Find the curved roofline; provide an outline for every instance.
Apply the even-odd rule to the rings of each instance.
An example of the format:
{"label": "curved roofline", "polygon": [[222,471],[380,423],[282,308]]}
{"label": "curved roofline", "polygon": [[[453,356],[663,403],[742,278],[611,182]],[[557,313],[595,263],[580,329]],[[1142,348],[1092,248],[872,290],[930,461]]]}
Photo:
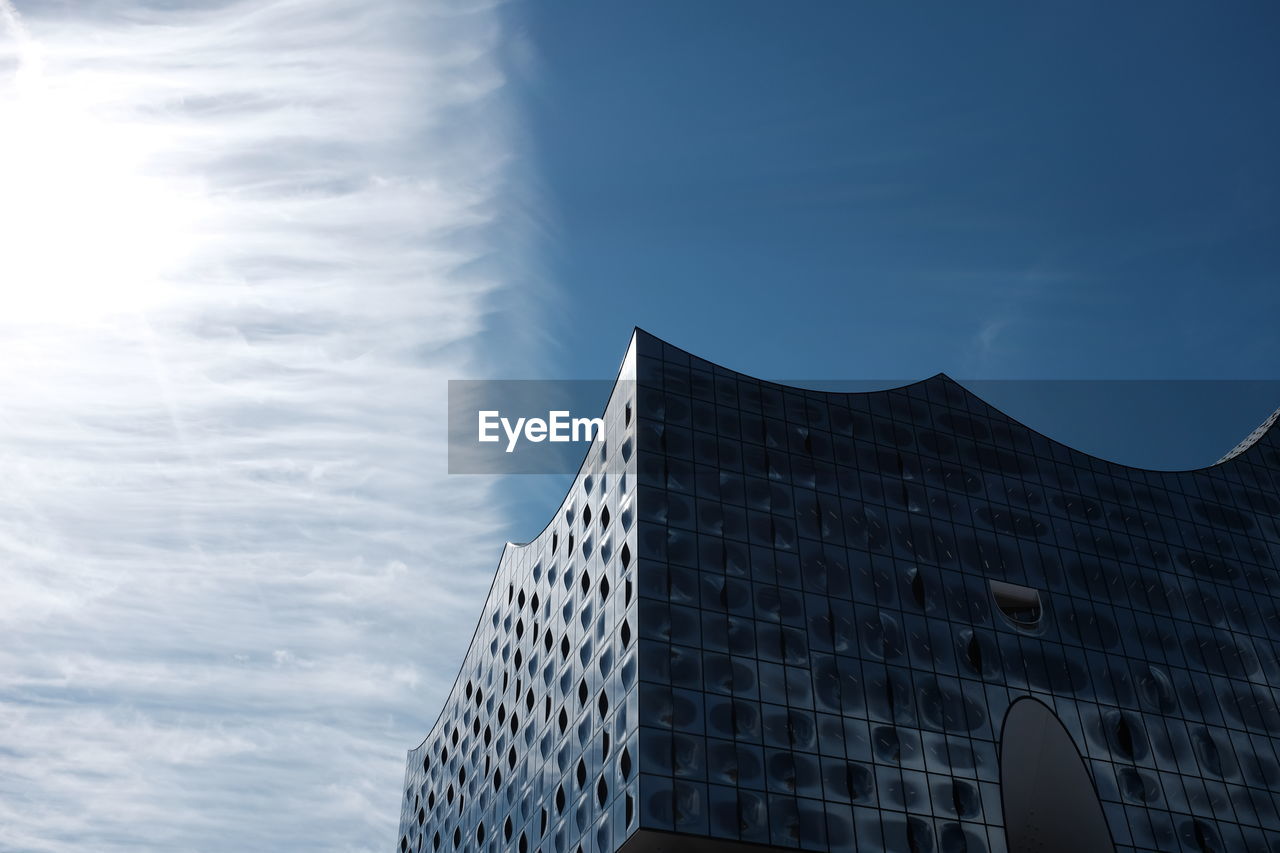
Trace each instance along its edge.
{"label": "curved roofline", "polygon": [[[604,412],[606,412],[619,383],[623,380],[623,372],[626,368],[636,337],[636,333],[642,331],[637,327],[633,327],[632,334],[614,380],[613,388],[605,401]],[[571,495],[579,477],[586,467],[592,450],[596,445],[596,440],[593,440],[584,453],[583,459],[578,468],[573,475],[568,489],[558,506],[563,506],[565,502]],[[524,548],[538,541],[556,521],[554,512],[550,519],[541,530],[530,539],[519,543],[507,541],[504,546],[503,555],[508,548]]]}
{"label": "curved roofline", "polygon": [[[408,750],[406,754],[410,755],[423,747],[435,731],[448,707],[448,700],[458,687],[466,660],[474,646],[485,617],[486,607],[494,592],[508,551],[525,548],[537,542],[556,522],[559,511],[571,497],[597,443],[598,438],[589,445],[577,470],[574,474],[564,496],[556,506],[543,528],[529,540],[521,543],[508,542],[504,543],[490,586],[484,597],[482,608],[463,656],[463,665],[459,669],[454,681],[445,695],[445,699],[437,716],[418,745]],[[615,391],[634,349],[637,332],[643,332],[638,327],[634,327],[614,382]],[[606,413],[613,396],[612,390],[603,408]]]}
{"label": "curved roofline", "polygon": [[1265,436],[1280,424],[1280,407],[1275,411],[1225,455],[1213,463],[1201,467],[1184,469],[1160,469],[1146,468],[1104,458],[1069,445],[1044,433],[997,407],[944,372],[939,372],[929,377],[878,390],[853,392],[827,391],[758,378],[697,355],[673,344],[639,327],[635,327],[632,338],[639,332],[711,366],[742,377],[790,391],[826,394],[842,394],[846,396],[866,396],[910,389],[936,380],[941,380],[959,389],[970,398],[976,400],[1020,427],[1054,445],[1063,448],[1073,454],[1130,471],[1158,474],[1191,474],[1208,472],[1221,468],[1247,453]]}

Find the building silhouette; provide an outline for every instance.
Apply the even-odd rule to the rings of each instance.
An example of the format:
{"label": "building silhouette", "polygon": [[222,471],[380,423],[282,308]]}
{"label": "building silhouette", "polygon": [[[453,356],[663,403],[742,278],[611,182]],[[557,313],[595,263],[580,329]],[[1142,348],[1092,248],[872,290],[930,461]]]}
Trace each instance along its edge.
{"label": "building silhouette", "polygon": [[605,437],[593,444],[567,498],[536,540],[505,549],[476,633],[439,720],[408,758],[397,847],[401,851],[508,851],[552,853],[736,853],[769,848],[832,851],[1280,851],[1277,640],[1280,636],[1280,438],[1264,427],[1216,465],[1190,472],[1150,472],[1099,460],[1048,439],[994,409],[943,375],[887,392],[835,394],[784,387],[725,370],[637,330],[605,413]]}

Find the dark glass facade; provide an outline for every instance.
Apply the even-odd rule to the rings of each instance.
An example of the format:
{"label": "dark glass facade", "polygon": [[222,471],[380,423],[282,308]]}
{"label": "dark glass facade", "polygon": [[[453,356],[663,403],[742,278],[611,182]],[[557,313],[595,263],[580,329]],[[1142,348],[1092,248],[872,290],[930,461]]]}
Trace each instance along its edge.
{"label": "dark glass facade", "polygon": [[[725,370],[637,331],[606,414],[606,426],[552,523],[531,543],[505,550],[477,634],[439,721],[409,757],[397,845],[407,851],[734,851],[768,847],[830,851],[1020,851],[1047,826],[1035,791],[1103,821],[1117,851],[1280,851],[1277,560],[1280,555],[1280,445],[1274,428],[1261,430],[1216,466],[1184,473],[1145,471],[1098,460],[1047,439],[995,410],[944,376],[881,393],[832,394],[778,386]],[[1052,713],[1023,714],[1036,738],[1008,737],[1021,697],[1032,697]],[[1036,850],[1080,850],[1059,836]],[[1002,796],[1001,775],[1017,781],[1017,797]]]}

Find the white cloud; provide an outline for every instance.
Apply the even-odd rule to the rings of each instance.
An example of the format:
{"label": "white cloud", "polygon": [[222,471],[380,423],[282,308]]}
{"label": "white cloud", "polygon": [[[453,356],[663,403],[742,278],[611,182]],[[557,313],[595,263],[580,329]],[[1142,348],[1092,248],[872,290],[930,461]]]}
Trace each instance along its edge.
{"label": "white cloud", "polygon": [[386,851],[393,845],[405,751],[424,735],[464,649],[499,552],[498,517],[484,481],[445,477],[444,380],[475,373],[484,358],[470,343],[508,286],[491,260],[503,197],[517,177],[495,9],[461,3],[283,0],[202,4],[17,4],[22,18],[0,3],[0,218],[10,225],[0,249],[0,764],[0,850]]}
{"label": "white cloud", "polygon": [[990,353],[994,348],[1000,333],[1009,325],[1009,319],[1003,318],[989,318],[982,321],[975,337],[975,342],[978,353],[984,356]]}

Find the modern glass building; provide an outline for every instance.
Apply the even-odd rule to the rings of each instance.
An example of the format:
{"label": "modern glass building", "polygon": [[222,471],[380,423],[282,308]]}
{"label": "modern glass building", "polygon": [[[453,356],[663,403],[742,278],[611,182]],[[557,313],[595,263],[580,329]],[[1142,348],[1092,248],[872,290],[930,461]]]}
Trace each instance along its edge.
{"label": "modern glass building", "polygon": [[832,851],[1280,851],[1277,641],[1280,637],[1280,441],[1269,423],[1213,467],[1177,473],[1133,469],[1076,452],[1012,420],[942,375],[895,390],[841,395],[784,387],[725,370],[637,331],[607,409],[605,436],[594,443],[563,505],[536,540],[506,548],[469,652],[437,723],[407,761],[398,850],[587,853],[793,849]]}

